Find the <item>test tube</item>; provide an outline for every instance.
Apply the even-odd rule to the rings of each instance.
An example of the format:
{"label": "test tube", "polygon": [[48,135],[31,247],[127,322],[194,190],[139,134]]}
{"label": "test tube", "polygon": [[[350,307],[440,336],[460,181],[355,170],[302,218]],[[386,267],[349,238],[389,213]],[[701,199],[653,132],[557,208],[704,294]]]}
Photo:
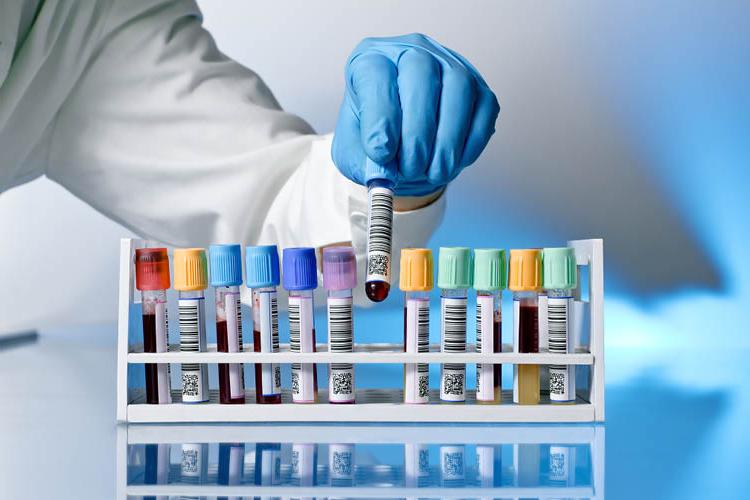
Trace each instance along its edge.
{"label": "test tube", "polygon": [[443,445],[439,447],[440,460],[441,486],[446,487],[463,487],[465,484],[465,445]]}
{"label": "test tube", "polygon": [[[540,249],[514,249],[510,251],[509,270],[509,289],[513,292],[514,314],[514,351],[522,353],[539,353],[538,302],[538,296],[542,286],[542,274],[541,253]],[[538,404],[540,400],[540,372],[539,365],[523,364],[515,364],[514,368],[513,401],[518,404]]]}
{"label": "test tube", "polygon": [[365,288],[366,295],[371,301],[380,302],[386,299],[390,290],[390,279],[392,260],[392,237],[394,182],[392,176],[396,166],[391,167],[378,165],[368,158],[366,162],[366,173],[368,193],[367,266]]}
{"label": "test tube", "polygon": [[[577,273],[575,255],[573,248],[546,248],[542,250],[543,274],[543,281],[544,287],[547,291],[547,324],[549,353],[563,354],[574,351],[570,337],[570,313],[572,309],[573,293],[577,283]],[[575,384],[575,365],[549,365],[549,391],[550,401],[554,403],[573,403],[576,397]]]}
{"label": "test tube", "polygon": [[281,443],[256,443],[255,448],[255,457],[254,480],[255,485],[260,486],[271,486],[278,485],[281,479]]}
{"label": "test tube", "polygon": [[206,482],[208,478],[209,458],[209,448],[207,443],[186,443],[182,445],[181,452],[180,473],[182,482],[189,484],[202,484]]}
{"label": "test tube", "polygon": [[[170,285],[169,265],[167,252],[165,248],[135,249],[136,288],[141,291],[142,299],[142,316],[144,351],[150,353],[160,353],[168,351],[167,289]],[[145,364],[146,400],[147,404],[168,404],[172,402],[170,384],[170,367],[169,363],[159,364]]]}
{"label": "test tube", "polygon": [[[309,487],[316,486],[318,482],[317,477],[318,466],[317,468],[318,445],[315,443],[292,443],[290,481],[292,485],[300,487]],[[314,498],[312,497],[301,497],[304,498]]]}
{"label": "test tube", "polygon": [[[289,315],[290,349],[293,352],[311,353],[316,351],[316,339],[314,321],[314,306],[313,291],[317,286],[317,268],[315,252],[314,248],[305,247],[301,248],[287,248],[283,250],[283,287],[289,291],[289,300],[288,309]],[[318,395],[316,365],[312,363],[292,363],[292,395],[294,403],[316,403]]]}
{"label": "test tube", "polygon": [[[507,285],[506,259],[504,249],[475,249],[474,254],[474,272],[473,285],[476,291],[476,351],[480,353],[498,353],[502,351],[502,291]],[[502,385],[500,364],[480,364],[476,368],[476,399],[479,404],[500,403]]]}
{"label": "test tube", "polygon": [[[438,266],[438,286],[441,290],[441,352],[450,353],[461,353],[466,351],[467,292],[472,283],[473,275],[472,255],[470,249],[465,247],[441,247],[439,251]],[[441,367],[440,400],[448,402],[464,402],[466,391],[466,365],[458,363],[443,363]]]}
{"label": "test tube", "polygon": [[429,453],[429,449],[428,445],[424,444],[404,443],[404,483],[406,488],[426,487],[429,483],[430,472]]}
{"label": "test tube", "polygon": [[[429,352],[429,293],[433,287],[433,260],[432,253],[429,249],[417,248],[408,248],[401,250],[400,288],[405,294],[404,321],[404,352],[411,353]],[[410,363],[404,365],[404,403],[427,403],[429,399],[429,365],[425,363]]]}
{"label": "test tube", "polygon": [[[215,289],[215,297],[217,348],[219,352],[231,353],[243,351],[242,322],[240,295],[239,287],[242,283],[242,261],[240,245],[233,244],[229,245],[210,245],[209,250],[211,284]],[[220,404],[245,404],[244,374],[243,363],[219,363],[218,368]]]}
{"label": "test tube", "polygon": [[[175,249],[173,258],[174,270],[174,289],[179,291],[178,302],[180,341],[180,352],[203,352],[207,351],[205,321],[205,301],[204,292],[208,284],[206,251],[201,248],[190,248],[188,249]],[[182,363],[182,403],[197,403],[209,401],[208,371],[206,364],[192,363]]]}
{"label": "test tube", "polygon": [[[246,247],[246,256],[247,287],[252,289],[253,311],[253,332],[254,352],[279,352],[279,345],[278,311],[277,298],[277,287],[280,283],[279,261],[277,247],[274,245]],[[279,364],[263,363],[255,363],[255,391],[257,404],[281,404],[281,368]]]}
{"label": "test tube", "polygon": [[[227,486],[236,486],[242,484],[244,469],[245,451],[245,447],[244,443],[219,443],[218,465],[217,476],[217,484]],[[236,496],[230,497],[218,497],[224,500],[240,500],[244,497]]]}
{"label": "test tube", "polygon": [[[329,352],[353,352],[353,307],[352,290],[356,285],[356,258],[352,247],[330,247],[323,250],[323,284],[327,291],[328,339]],[[329,403],[355,403],[354,368],[352,363],[331,363],[329,374]]]}
{"label": "test tube", "polygon": [[355,448],[354,444],[346,443],[331,443],[328,447],[328,458],[329,482],[331,486],[340,487],[350,487],[354,485],[355,469]]}

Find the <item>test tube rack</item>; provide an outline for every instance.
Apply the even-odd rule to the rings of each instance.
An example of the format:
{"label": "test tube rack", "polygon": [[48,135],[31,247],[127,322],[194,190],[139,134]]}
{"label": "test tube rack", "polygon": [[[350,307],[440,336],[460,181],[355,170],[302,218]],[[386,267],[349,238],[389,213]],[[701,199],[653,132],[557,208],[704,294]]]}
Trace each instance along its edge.
{"label": "test tube rack", "polygon": [[[402,343],[356,343],[352,353],[330,353],[326,344],[318,344],[315,353],[291,353],[288,344],[281,344],[280,353],[261,353],[248,350],[237,353],[217,352],[216,344],[209,344],[207,352],[179,353],[179,344],[170,344],[168,353],[143,353],[140,329],[140,312],[134,284],[134,251],[147,245],[145,240],[121,239],[117,361],[117,421],[143,423],[235,422],[542,422],[552,423],[573,422],[602,422],[605,415],[603,285],[603,239],[569,240],[568,246],[574,248],[579,276],[578,286],[574,291],[572,322],[573,351],[566,354],[538,353],[517,353],[506,343],[501,353],[487,354],[476,352],[475,344],[467,344],[466,353],[440,353],[438,345],[431,345],[428,353],[404,353]],[[293,404],[288,390],[282,393],[282,404],[255,404],[254,390],[247,390],[245,405],[223,405],[218,403],[218,391],[211,391],[211,401],[199,404],[181,404],[179,390],[173,390],[173,404],[145,404],[144,388],[132,386],[133,374],[146,363],[170,363],[175,371],[181,363],[221,363],[275,363],[286,365],[293,363],[364,363],[387,364],[422,363],[438,364],[445,363],[480,363],[499,364],[576,365],[576,402],[572,404],[552,404],[543,393],[541,403],[536,405],[513,404],[510,391],[503,391],[501,404],[476,404],[473,390],[467,390],[466,404],[440,403],[437,391],[430,391],[430,404],[404,404],[401,389],[362,389],[356,391],[356,404],[342,405],[329,404],[326,389],[319,390],[319,404]],[[545,344],[540,334],[540,346]]]}
{"label": "test tube rack", "polygon": [[[318,498],[582,498],[597,500],[605,499],[605,427],[595,424],[512,426],[440,425],[238,425],[227,426],[134,424],[117,426],[116,489],[118,500],[151,496],[156,498],[182,496],[231,498],[235,497]],[[223,443],[243,444],[245,452],[240,461],[240,472],[233,484],[220,484],[217,448]],[[317,458],[313,464],[316,480],[306,485],[295,484],[293,447],[298,444],[315,449]],[[278,446],[273,477],[261,482],[257,469],[264,464],[254,444],[271,442]],[[452,476],[448,462],[429,454],[428,447],[450,448],[460,459],[462,476],[459,487],[454,483],[447,485],[445,479]],[[332,479],[330,454],[333,447],[349,452],[349,481],[343,485]],[[191,467],[181,452],[182,445],[206,448],[205,464],[199,477],[185,475],[184,467]],[[146,458],[145,447],[157,445],[168,452],[161,464],[160,480],[145,478],[144,469],[158,467]],[[488,449],[499,456],[488,472],[486,463],[480,466],[480,452]],[[403,453],[379,455],[376,451],[379,447],[392,449],[402,445]],[[413,468],[406,465],[406,455],[412,453],[423,459]],[[506,447],[513,451],[503,458],[501,450]],[[562,452],[553,458],[552,447]],[[552,466],[558,476],[551,481]]]}

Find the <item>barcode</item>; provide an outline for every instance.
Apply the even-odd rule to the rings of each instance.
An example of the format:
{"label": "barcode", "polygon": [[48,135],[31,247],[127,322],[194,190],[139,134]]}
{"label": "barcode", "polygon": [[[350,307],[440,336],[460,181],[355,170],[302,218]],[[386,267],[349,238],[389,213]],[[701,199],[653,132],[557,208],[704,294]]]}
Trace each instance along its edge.
{"label": "barcode", "polygon": [[[330,352],[352,352],[353,346],[353,326],[352,301],[345,299],[343,300],[329,300],[328,307],[329,343],[329,348]],[[352,368],[352,364],[346,363],[331,364],[331,370],[348,370]]]}
{"label": "barcode", "polygon": [[[547,313],[548,319],[548,338],[549,352],[554,353],[563,354],[567,353],[567,319],[568,313],[567,308],[568,304],[566,299],[563,301],[549,301]],[[550,365],[550,369],[565,369],[564,365]]]}
{"label": "barcode", "polygon": [[240,295],[238,293],[236,296],[236,315],[238,342],[238,352],[243,352],[242,322],[241,305]]}
{"label": "barcode", "polygon": [[[201,330],[203,326],[199,308],[201,304],[200,300],[192,300],[187,302],[180,301],[178,305],[178,317],[180,336],[180,352],[200,352],[200,342]],[[199,364],[195,363],[182,364],[182,372],[199,371]]]}
{"label": "barcode", "polygon": [[476,352],[482,353],[482,303],[478,301],[476,305]]}
{"label": "barcode", "polygon": [[[465,299],[443,299],[442,304],[442,351],[450,353],[465,352],[466,348],[466,324],[467,308]],[[443,366],[449,370],[463,371],[466,368],[464,364],[447,363]]]}
{"label": "barcode", "polygon": [[393,196],[390,190],[382,189],[370,191],[370,205],[368,227],[368,253],[377,251],[391,253],[391,247],[393,212]]}
{"label": "barcode", "polygon": [[300,308],[299,304],[291,303],[288,305],[289,319],[290,341],[290,348],[291,352],[300,352]]}
{"label": "barcode", "polygon": [[[429,303],[425,302],[420,302],[418,306],[418,320],[417,335],[418,345],[417,351],[420,353],[429,352]],[[418,373],[420,377],[420,383],[422,383],[421,379],[423,378],[428,381],[427,375],[429,371],[429,364],[418,364]],[[420,397],[422,397],[422,389],[420,386]],[[427,392],[427,388],[425,388],[423,392]]]}
{"label": "barcode", "polygon": [[[275,291],[271,296],[271,313],[272,335],[272,348],[273,352],[279,352],[279,337],[278,314],[278,310],[277,297]],[[299,332],[299,326],[298,329]]]}

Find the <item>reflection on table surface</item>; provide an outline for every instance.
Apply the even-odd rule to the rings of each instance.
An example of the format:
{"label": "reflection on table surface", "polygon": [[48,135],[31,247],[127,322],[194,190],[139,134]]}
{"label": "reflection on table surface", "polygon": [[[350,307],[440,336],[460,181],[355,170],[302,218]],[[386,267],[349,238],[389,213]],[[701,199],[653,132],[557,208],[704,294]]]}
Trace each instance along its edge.
{"label": "reflection on table surface", "polygon": [[278,498],[452,498],[604,498],[604,427],[595,425],[477,426],[429,426],[237,425],[132,425],[118,427],[118,498],[233,498],[271,497]]}

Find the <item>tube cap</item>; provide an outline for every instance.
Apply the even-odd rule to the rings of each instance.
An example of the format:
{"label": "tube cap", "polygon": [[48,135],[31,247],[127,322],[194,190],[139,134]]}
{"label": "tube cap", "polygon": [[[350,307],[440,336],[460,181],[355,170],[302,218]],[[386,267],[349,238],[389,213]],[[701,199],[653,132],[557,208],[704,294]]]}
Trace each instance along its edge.
{"label": "tube cap", "polygon": [[507,287],[507,271],[505,250],[501,249],[474,249],[474,269],[473,286],[476,290],[489,292],[502,290]]}
{"label": "tube cap", "polygon": [[144,248],[135,250],[135,268],[136,288],[141,291],[148,290],[167,290],[170,286],[169,260],[166,248]]}
{"label": "tube cap", "polygon": [[315,252],[314,248],[306,247],[298,248],[284,248],[282,262],[283,270],[282,276],[284,288],[289,291],[304,290],[308,290],[317,288],[317,266]]}
{"label": "tube cap", "polygon": [[237,244],[224,244],[220,245],[210,245],[209,250],[210,282],[212,286],[216,287],[225,286],[238,286],[242,284],[242,266],[241,247]]}
{"label": "tube cap", "polygon": [[438,288],[445,289],[454,289],[467,288],[471,287],[473,276],[473,264],[471,250],[466,247],[440,247],[439,251],[438,268]]}
{"label": "tube cap", "polygon": [[352,247],[344,246],[339,247],[328,247],[323,250],[322,264],[323,270],[323,283],[325,289],[332,290],[345,290],[354,288],[357,283],[357,274],[356,257]]}
{"label": "tube cap", "polygon": [[174,275],[174,289],[180,291],[196,291],[206,289],[208,284],[206,251],[202,248],[190,248],[188,249],[174,249],[173,255]]}
{"label": "tube cap", "polygon": [[541,249],[510,249],[509,276],[509,289],[513,291],[537,291],[541,290],[542,284],[542,274]]}
{"label": "tube cap", "polygon": [[433,258],[431,250],[422,248],[405,248],[401,250],[400,269],[400,289],[405,292],[430,291],[433,287]]}
{"label": "tube cap", "polygon": [[544,248],[542,251],[543,273],[543,281],[545,289],[572,289],[576,287],[577,283],[576,261],[574,249],[567,247],[562,247],[558,248]]}
{"label": "tube cap", "polygon": [[246,282],[248,288],[256,288],[275,287],[280,284],[279,256],[276,245],[268,245],[264,246],[250,246],[246,247],[246,270],[247,278]]}

